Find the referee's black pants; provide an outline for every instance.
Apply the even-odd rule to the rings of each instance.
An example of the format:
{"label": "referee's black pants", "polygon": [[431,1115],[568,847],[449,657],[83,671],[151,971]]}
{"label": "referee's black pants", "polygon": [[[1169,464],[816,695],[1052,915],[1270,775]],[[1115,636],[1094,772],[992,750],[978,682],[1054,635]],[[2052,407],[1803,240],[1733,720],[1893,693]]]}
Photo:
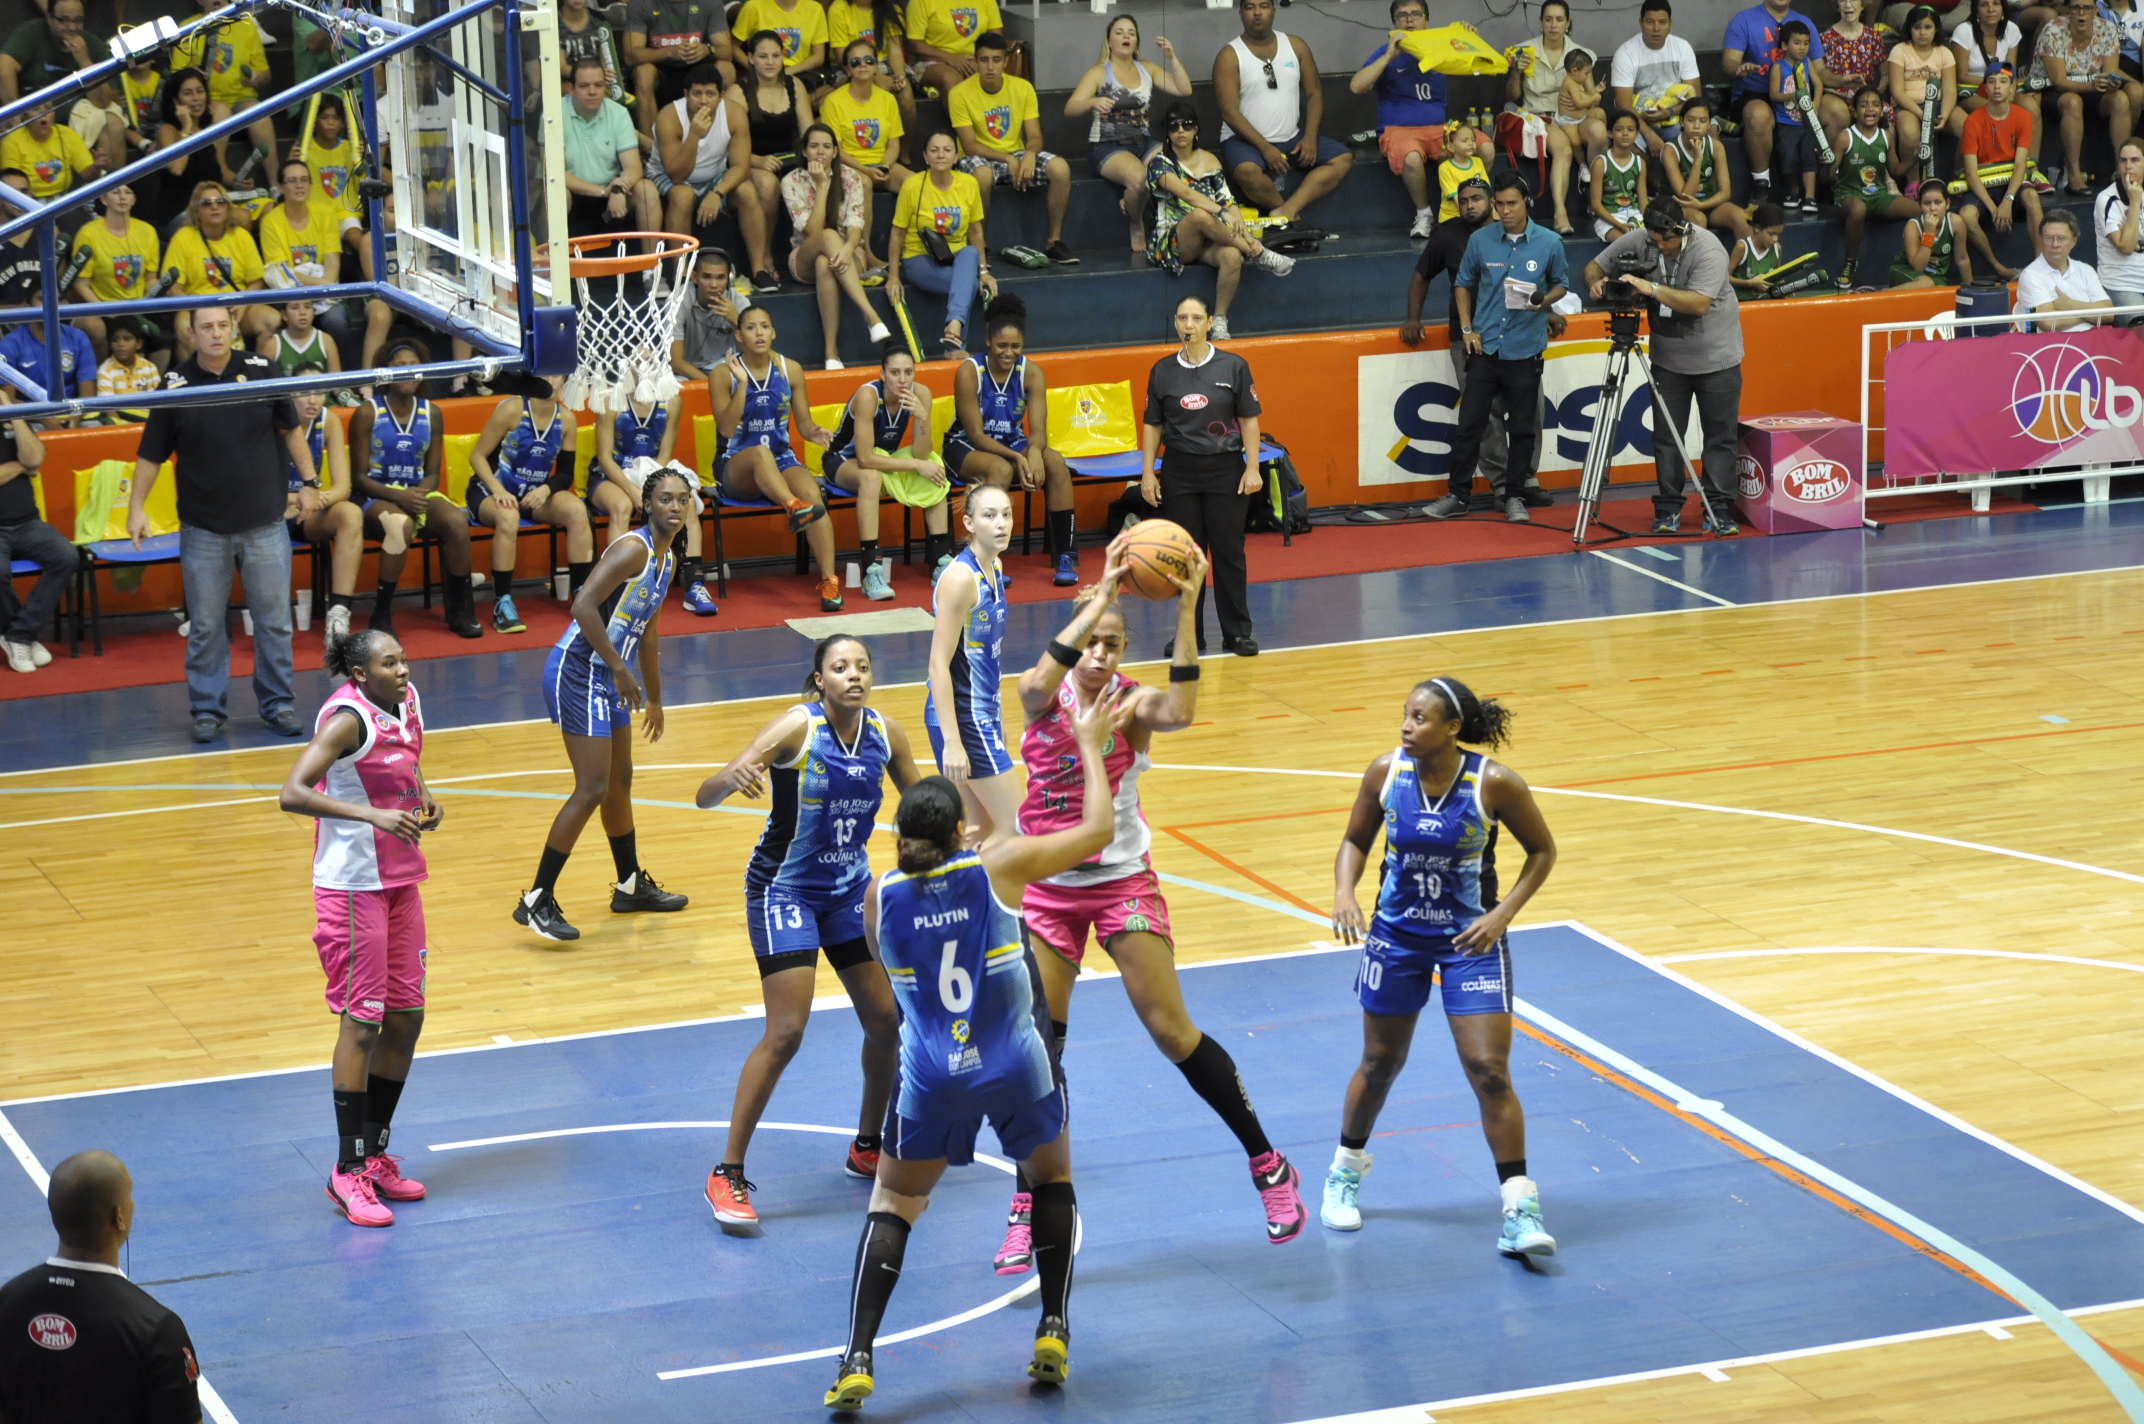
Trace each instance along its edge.
{"label": "referee's black pants", "polygon": [[1493,418],[1502,417],[1509,451],[1504,470],[1505,487],[1500,493],[1506,499],[1518,497],[1535,468],[1540,432],[1540,400],[1543,360],[1539,355],[1517,359],[1506,359],[1486,354],[1468,356],[1449,473],[1448,493],[1463,498],[1469,497],[1483,440]]}
{"label": "referee's black pants", "polygon": [[[1242,469],[1242,456],[1229,455],[1224,471],[1202,470],[1196,481],[1171,481],[1165,470],[1162,480],[1162,516],[1184,528],[1207,554],[1212,573],[1212,588],[1224,643],[1252,635],[1253,628],[1248,610],[1245,535],[1249,497],[1234,491]],[[1204,587],[1199,592],[1196,624],[1200,645],[1205,643],[1204,621],[1206,594]]]}

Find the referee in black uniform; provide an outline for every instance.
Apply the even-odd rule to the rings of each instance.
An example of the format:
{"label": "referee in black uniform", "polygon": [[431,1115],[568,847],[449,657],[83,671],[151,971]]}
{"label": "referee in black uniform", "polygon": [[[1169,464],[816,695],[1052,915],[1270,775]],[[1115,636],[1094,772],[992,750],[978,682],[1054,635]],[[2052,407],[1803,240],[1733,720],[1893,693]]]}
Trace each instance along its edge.
{"label": "referee in black uniform", "polygon": [[197,1424],[201,1417],[197,1383],[199,1371],[189,1335],[179,1317],[128,1280],[119,1267],[120,1252],[134,1217],[132,1181],[122,1161],[106,1151],[82,1151],[62,1161],[49,1177],[48,1208],[59,1239],[56,1255],[0,1286],[0,1419],[9,1424]]}
{"label": "referee in black uniform", "polygon": [[[1240,356],[1214,348],[1207,339],[1212,320],[1206,299],[1192,294],[1178,303],[1174,320],[1183,348],[1152,367],[1141,435],[1141,496],[1189,533],[1208,555],[1224,651],[1251,658],[1259,652],[1248,609],[1245,534],[1249,497],[1261,491],[1259,405],[1250,368]],[[1197,611],[1199,651],[1205,652],[1204,592],[1201,588]],[[1156,475],[1157,448],[1166,447],[1166,476]]]}

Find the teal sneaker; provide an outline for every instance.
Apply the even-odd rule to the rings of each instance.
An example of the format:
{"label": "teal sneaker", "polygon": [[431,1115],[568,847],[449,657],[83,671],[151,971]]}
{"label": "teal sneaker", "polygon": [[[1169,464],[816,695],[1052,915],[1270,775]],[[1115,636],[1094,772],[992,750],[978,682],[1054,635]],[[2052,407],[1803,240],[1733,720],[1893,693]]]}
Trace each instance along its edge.
{"label": "teal sneaker", "polygon": [[862,590],[867,600],[878,601],[890,600],[895,596],[887,570],[888,566],[886,561],[873,560],[863,571],[861,581]]}
{"label": "teal sneaker", "polygon": [[1335,1166],[1331,1168],[1325,1181],[1320,1217],[1323,1226],[1338,1231],[1357,1231],[1363,1226],[1357,1198],[1363,1177],[1370,1164],[1366,1161],[1361,1170]]}
{"label": "teal sneaker", "polygon": [[1516,1178],[1505,1185],[1521,1187],[1517,1192],[1506,1191],[1502,1230],[1498,1242],[1498,1251],[1504,1255],[1545,1257],[1554,1255],[1557,1249],[1556,1240],[1543,1228],[1537,1191],[1530,1179]]}

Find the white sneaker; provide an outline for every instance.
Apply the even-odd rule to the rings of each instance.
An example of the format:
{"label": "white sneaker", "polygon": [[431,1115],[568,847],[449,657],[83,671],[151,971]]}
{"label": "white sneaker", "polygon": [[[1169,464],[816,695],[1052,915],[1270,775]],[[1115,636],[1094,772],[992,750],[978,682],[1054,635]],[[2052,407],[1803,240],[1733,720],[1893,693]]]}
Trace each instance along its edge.
{"label": "white sneaker", "polygon": [[867,331],[867,338],[874,346],[883,344],[891,339],[891,333],[888,327],[882,322],[874,322]]}
{"label": "white sneaker", "polygon": [[1263,250],[1257,260],[1259,266],[1273,275],[1283,277],[1289,274],[1295,268],[1295,259],[1268,247]]}
{"label": "white sneaker", "polygon": [[1416,210],[1415,216],[1409,231],[1410,238],[1426,238],[1431,237],[1435,219],[1435,210],[1431,207],[1423,207]]}
{"label": "white sneaker", "polygon": [[28,644],[9,639],[0,639],[4,645],[6,658],[9,666],[16,672],[26,674],[35,672],[38,666]]}
{"label": "white sneaker", "polygon": [[333,642],[348,635],[350,629],[351,615],[347,606],[331,604],[327,609],[324,621],[324,644]]}
{"label": "white sneaker", "polygon": [[1360,1168],[1345,1167],[1336,1162],[1330,1167],[1324,1186],[1320,1217],[1322,1224],[1329,1229],[1341,1231],[1355,1231],[1361,1228],[1362,1220],[1359,1208],[1359,1192],[1363,1176],[1368,1172],[1374,1160],[1369,1154],[1364,1154]]}
{"label": "white sneaker", "polygon": [[36,666],[40,668],[47,666],[53,661],[53,654],[42,643],[32,640],[29,645],[32,657]]}
{"label": "white sneaker", "polygon": [[836,371],[845,369],[845,363],[836,358],[829,358],[824,364],[824,369],[831,371]]}
{"label": "white sneaker", "polygon": [[1217,315],[1212,318],[1209,335],[1211,340],[1228,340],[1231,334],[1226,316]]}

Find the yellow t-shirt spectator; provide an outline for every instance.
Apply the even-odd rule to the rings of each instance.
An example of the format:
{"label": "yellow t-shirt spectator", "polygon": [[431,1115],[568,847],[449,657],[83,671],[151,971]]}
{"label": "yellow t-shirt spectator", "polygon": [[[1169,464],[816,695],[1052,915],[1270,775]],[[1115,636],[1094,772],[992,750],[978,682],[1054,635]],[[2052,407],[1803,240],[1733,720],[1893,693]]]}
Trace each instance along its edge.
{"label": "yellow t-shirt spectator", "polygon": [[981,33],[1002,28],[1002,20],[996,0],[910,0],[905,12],[904,27],[906,34],[946,52],[961,55],[972,55],[975,38]]}
{"label": "yellow t-shirt spectator", "polygon": [[[138,354],[132,367],[122,366],[116,356],[109,357],[98,367],[96,393],[100,396],[135,394],[157,390],[163,375],[152,362]],[[116,412],[121,418],[129,420],[147,420],[147,410],[124,409]]]}
{"label": "yellow t-shirt spectator", "polygon": [[300,156],[310,167],[313,180],[312,199],[315,204],[330,206],[339,212],[353,218],[361,217],[360,201],[355,189],[355,166],[358,161],[357,150],[347,136],[332,148],[314,141],[303,145]]}
{"label": "yellow t-shirt spectator", "polygon": [[160,268],[161,243],[157,231],[142,219],[130,218],[125,236],[113,233],[102,219],[93,220],[78,230],[72,245],[72,254],[77,257],[87,250],[91,259],[81,274],[97,301],[137,300],[146,298]]}
{"label": "yellow t-shirt spectator", "polygon": [[786,8],[776,0],[746,0],[737,13],[732,33],[740,45],[760,31],[772,31],[783,38],[785,64],[792,64],[803,54],[828,42],[827,12],[820,0],[797,0],[793,7]]}
{"label": "yellow t-shirt spectator", "polygon": [[1460,185],[1471,178],[1478,178],[1486,183],[1489,179],[1488,167],[1478,152],[1475,157],[1463,164],[1451,157],[1441,161],[1437,169],[1440,195],[1439,222],[1456,218],[1458,213],[1457,196]]}
{"label": "yellow t-shirt spectator", "polygon": [[307,204],[308,221],[302,228],[291,225],[286,205],[278,202],[259,223],[260,247],[264,265],[273,267],[276,263],[303,264],[321,264],[324,256],[338,256],[341,250],[341,213],[339,208],[325,203]]}
{"label": "yellow t-shirt spectator", "polygon": [[850,44],[859,39],[869,40],[881,57],[885,56],[891,37],[877,34],[876,14],[870,4],[854,4],[847,0],[835,0],[826,8],[829,67],[837,65]]}
{"label": "yellow t-shirt spectator", "polygon": [[190,225],[179,228],[164,254],[163,269],[177,271],[178,277],[170,292],[179,295],[203,294],[248,289],[264,278],[264,268],[252,235],[234,226],[212,242],[206,240],[198,228]]}
{"label": "yellow t-shirt spectator", "polygon": [[1036,91],[1028,81],[1007,74],[994,94],[984,90],[982,75],[974,75],[956,84],[947,96],[950,123],[957,132],[965,126],[985,148],[1005,157],[1024,149],[1024,122],[1040,118]]}
{"label": "yellow t-shirt spectator", "polygon": [[40,142],[32,137],[28,125],[16,128],[0,140],[0,166],[20,169],[28,176],[30,195],[45,201],[71,189],[80,175],[92,167],[95,161],[86,144],[71,127],[55,122],[48,138]]}
{"label": "yellow t-shirt spectator", "polygon": [[939,189],[928,172],[914,174],[904,183],[898,195],[893,224],[906,232],[901,258],[922,256],[925,251],[919,231],[928,227],[944,236],[955,253],[967,245],[969,228],[984,215],[979,185],[971,175],[956,171],[950,174],[950,188]]}
{"label": "yellow t-shirt spectator", "polygon": [[172,69],[197,66],[207,74],[210,100],[235,107],[252,103],[260,95],[242,76],[247,69],[266,77],[269,67],[258,26],[250,16],[215,27],[213,33],[197,33],[174,47]]}
{"label": "yellow t-shirt spectator", "polygon": [[857,165],[883,165],[892,149],[905,132],[897,101],[891,93],[874,87],[869,98],[861,103],[856,102],[847,84],[827,96],[819,111],[819,119],[833,130],[845,158]]}

